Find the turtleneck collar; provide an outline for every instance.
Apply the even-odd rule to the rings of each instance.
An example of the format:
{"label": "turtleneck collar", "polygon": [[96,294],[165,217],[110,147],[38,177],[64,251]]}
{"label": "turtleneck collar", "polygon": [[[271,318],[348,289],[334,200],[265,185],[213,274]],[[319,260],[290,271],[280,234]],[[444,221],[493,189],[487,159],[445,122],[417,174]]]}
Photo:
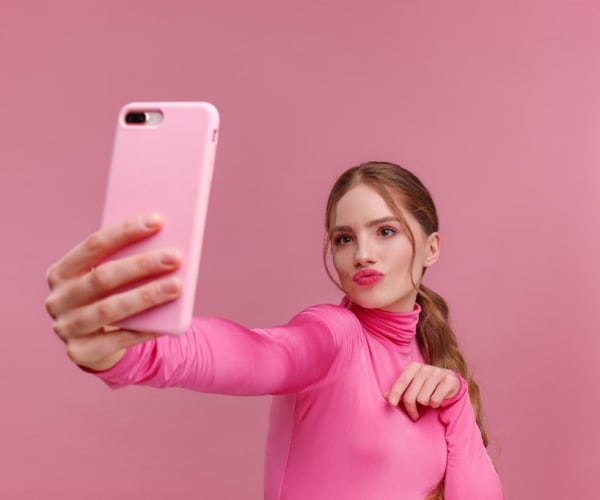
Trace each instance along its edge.
{"label": "turtleneck collar", "polygon": [[391,342],[400,347],[407,347],[411,345],[415,339],[416,335],[416,329],[421,309],[420,305],[416,302],[412,311],[399,313],[385,311],[378,309],[366,309],[352,302],[346,297],[344,297],[341,304],[351,310],[357,317],[365,330],[372,335]]}

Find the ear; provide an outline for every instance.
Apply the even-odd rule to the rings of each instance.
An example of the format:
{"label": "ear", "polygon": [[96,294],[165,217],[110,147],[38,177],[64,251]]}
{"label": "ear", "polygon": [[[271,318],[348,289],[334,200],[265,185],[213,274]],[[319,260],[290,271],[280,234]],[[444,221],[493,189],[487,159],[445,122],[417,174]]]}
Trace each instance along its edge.
{"label": "ear", "polygon": [[440,233],[434,232],[427,237],[425,248],[425,256],[424,267],[428,267],[434,264],[438,260],[440,252],[441,238]]}

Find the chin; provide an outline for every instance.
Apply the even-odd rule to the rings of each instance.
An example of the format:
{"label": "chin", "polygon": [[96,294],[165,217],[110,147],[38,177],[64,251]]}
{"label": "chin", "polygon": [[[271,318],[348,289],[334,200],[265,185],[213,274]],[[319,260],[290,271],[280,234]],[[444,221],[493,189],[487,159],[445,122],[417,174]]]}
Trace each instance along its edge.
{"label": "chin", "polygon": [[382,298],[374,297],[366,297],[363,295],[351,294],[347,293],[348,298],[354,303],[365,309],[381,309],[386,307],[386,305],[389,305],[389,301],[383,300]]}
{"label": "chin", "polygon": [[372,301],[368,301],[357,299],[350,297],[350,300],[355,304],[365,309],[379,309],[380,305],[376,302]]}
{"label": "chin", "polygon": [[405,296],[403,297],[386,297],[378,296],[378,294],[354,294],[346,293],[349,299],[354,303],[366,309],[378,309],[393,312],[410,312],[414,306],[414,301],[412,297]]}

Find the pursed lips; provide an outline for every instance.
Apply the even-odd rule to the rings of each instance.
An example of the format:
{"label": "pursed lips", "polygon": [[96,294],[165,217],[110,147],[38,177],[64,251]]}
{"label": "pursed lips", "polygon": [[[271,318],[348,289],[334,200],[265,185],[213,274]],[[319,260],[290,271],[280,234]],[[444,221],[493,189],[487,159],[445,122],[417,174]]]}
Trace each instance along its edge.
{"label": "pursed lips", "polygon": [[381,280],[385,276],[378,271],[370,269],[371,270],[362,270],[357,272],[352,276],[352,280],[356,283],[361,286],[366,286],[374,284]]}

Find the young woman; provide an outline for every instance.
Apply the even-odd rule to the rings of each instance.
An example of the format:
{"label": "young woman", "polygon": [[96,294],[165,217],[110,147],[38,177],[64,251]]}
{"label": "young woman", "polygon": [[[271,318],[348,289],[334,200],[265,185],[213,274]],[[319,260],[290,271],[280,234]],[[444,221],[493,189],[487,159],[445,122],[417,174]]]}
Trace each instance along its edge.
{"label": "young woman", "polygon": [[[487,439],[482,424],[478,386],[471,378],[448,321],[448,309],[443,299],[420,283],[424,273],[439,257],[440,242],[437,214],[429,192],[413,174],[392,163],[370,162],[347,170],[336,182],[329,196],[326,214],[325,263],[330,253],[344,298],[341,305],[317,305],[300,312],[285,325],[266,329],[248,329],[231,321],[209,317],[196,317],[187,334],[179,338],[120,330],[110,326],[121,319],[178,297],[179,284],[164,272],[178,267],[179,255],[171,249],[102,263],[116,249],[160,231],[160,217],[150,215],[100,230],[81,242],[48,270],[50,292],[45,306],[54,320],[54,330],[66,344],[70,359],[114,388],[132,384],[182,387],[205,392],[245,395],[274,394],[266,452],[265,499],[381,500],[390,499],[501,500],[501,483],[486,450]],[[125,293],[110,293],[123,285],[150,275],[157,279]]]}

